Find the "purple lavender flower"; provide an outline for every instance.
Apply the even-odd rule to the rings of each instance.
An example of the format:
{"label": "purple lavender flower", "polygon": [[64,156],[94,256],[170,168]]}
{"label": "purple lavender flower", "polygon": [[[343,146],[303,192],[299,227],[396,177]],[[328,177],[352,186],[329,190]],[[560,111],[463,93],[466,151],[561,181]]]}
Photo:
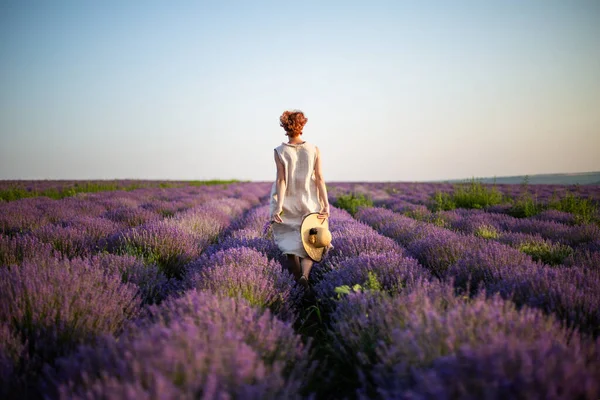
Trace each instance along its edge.
{"label": "purple lavender flower", "polygon": [[345,258],[354,257],[367,253],[390,252],[394,252],[400,256],[403,254],[403,249],[393,240],[378,233],[368,226],[363,223],[356,223],[346,224],[335,229],[331,228],[332,238],[332,242],[334,249],[330,251],[324,261],[328,264],[332,266]]}
{"label": "purple lavender flower", "polygon": [[395,240],[402,245],[405,246],[418,239],[426,237],[442,228],[416,221],[410,218],[396,213],[392,211],[380,208],[362,208],[356,215],[357,219],[369,225],[382,234]]}
{"label": "purple lavender flower", "polygon": [[35,198],[27,198],[21,200],[0,204],[0,228],[1,232],[11,235],[17,233],[26,233],[48,223],[49,222],[43,210],[37,207],[39,203],[39,199]]}
{"label": "purple lavender flower", "polygon": [[22,384],[22,378],[17,375],[17,371],[19,368],[19,363],[25,363],[27,360],[27,355],[25,349],[27,343],[23,343],[7,323],[0,323],[0,395],[3,399],[12,397]]}
{"label": "purple lavender flower", "polygon": [[563,224],[572,225],[576,224],[576,219],[574,215],[570,213],[551,209],[549,210],[545,210],[538,214],[530,218],[537,220],[548,221],[555,222]]}
{"label": "purple lavender flower", "polygon": [[244,247],[232,247],[201,258],[190,266],[188,277],[189,285],[200,290],[208,290],[215,293],[232,297],[242,297],[252,305],[270,309],[284,319],[294,318],[294,310],[302,299],[302,292],[300,287],[294,284],[294,278],[286,271],[282,271],[281,265],[275,261],[270,261],[266,256],[255,250]]}
{"label": "purple lavender flower", "polygon": [[236,230],[232,231],[231,230],[228,236],[224,238],[226,240],[230,238],[235,239],[239,239],[243,240],[259,238],[267,236],[263,233],[252,229],[245,228],[244,228]]}
{"label": "purple lavender flower", "polygon": [[405,257],[395,252],[377,252],[364,254],[343,260],[323,276],[315,286],[314,290],[321,303],[330,306],[336,301],[335,288],[345,285],[352,287],[357,284],[364,285],[369,278],[369,273],[374,274],[382,290],[393,293],[412,288],[416,282],[425,279],[431,279],[431,274],[414,259]]}
{"label": "purple lavender flower", "polygon": [[456,297],[451,283],[444,284],[430,283],[425,281],[411,291],[402,292],[392,298],[381,293],[360,293],[347,295],[346,301],[340,302],[331,317],[331,334],[335,347],[336,361],[343,372],[354,369],[359,382],[358,394],[362,397],[372,397],[378,394],[386,398],[397,396],[410,387],[414,381],[414,374],[431,367],[442,357],[454,355],[466,345],[474,349],[484,348],[494,341],[504,339],[535,345],[550,340],[568,348],[573,333],[565,329],[553,318],[544,315],[538,310],[526,308],[517,309],[513,302],[503,300],[498,296],[487,298],[484,293],[471,300]]}
{"label": "purple lavender flower", "polygon": [[78,257],[85,257],[91,255],[93,247],[92,243],[85,230],[81,227],[71,226],[64,227],[60,225],[48,224],[40,228],[36,229],[33,233],[42,242],[51,244],[53,248],[69,258]]}
{"label": "purple lavender flower", "polygon": [[109,249],[114,252],[133,255],[143,258],[146,263],[158,265],[167,277],[181,277],[185,265],[198,257],[206,243],[197,240],[195,236],[172,224],[162,221],[158,221],[125,231],[109,239]]}
{"label": "purple lavender flower", "polygon": [[259,232],[264,228],[264,224],[269,221],[269,206],[267,205],[254,208],[247,212],[243,217],[239,218],[231,223],[229,230],[231,232],[237,230],[243,229],[247,229]]}
{"label": "purple lavender flower", "polygon": [[229,218],[225,215],[219,213],[215,214],[209,213],[205,210],[192,209],[177,215],[175,217],[163,220],[164,223],[178,228],[187,233],[200,243],[200,247],[205,247],[209,244],[215,241],[224,228],[229,222]]}
{"label": "purple lavender flower", "polygon": [[411,243],[408,248],[409,253],[418,259],[420,263],[426,267],[437,277],[442,278],[446,276],[447,269],[466,254],[468,250],[476,246],[481,242],[472,236],[461,235],[442,228],[435,229],[431,228],[428,235]]}
{"label": "purple lavender flower", "polygon": [[573,254],[569,255],[565,260],[565,265],[572,266],[578,266],[590,269],[600,270],[600,251],[593,251],[586,248],[581,248],[576,250]]}
{"label": "purple lavender flower", "polygon": [[489,288],[504,279],[520,271],[530,269],[534,271],[542,266],[533,262],[530,257],[516,249],[511,248],[496,242],[489,242],[484,245],[476,246],[466,251],[461,258],[448,269],[447,276],[453,277],[455,284],[462,289],[470,288],[472,294],[480,287]]}
{"label": "purple lavender flower", "polygon": [[159,267],[153,264],[147,265],[137,258],[130,255],[119,255],[107,253],[101,253],[90,258],[90,263],[100,268],[108,274],[118,274],[122,279],[122,283],[131,283],[137,286],[138,290],[139,296],[143,304],[152,304],[159,303],[169,295],[177,291],[179,287],[175,279],[168,279],[160,269]]}
{"label": "purple lavender flower", "polygon": [[19,266],[0,268],[0,324],[5,325],[27,344],[29,362],[22,370],[35,374],[44,362],[52,362],[55,357],[65,354],[79,343],[91,341],[97,334],[119,332],[125,322],[137,313],[139,308],[139,301],[133,286],[123,284],[119,276],[110,274],[84,260],[77,259],[73,260],[50,258],[44,261],[25,261]]}
{"label": "purple lavender flower", "polygon": [[578,328],[580,331],[596,335],[600,334],[600,294],[597,289],[600,282],[600,271],[583,267],[555,268],[539,264],[535,267],[521,268],[513,270],[494,284],[490,284],[488,290],[493,293],[497,292],[510,299],[517,304],[539,308],[548,313],[555,315],[558,319]]}
{"label": "purple lavender flower", "polygon": [[215,296],[206,292],[191,291],[181,298],[164,302],[160,307],[151,307],[147,318],[131,328],[118,341],[106,336],[100,346],[81,346],[77,353],[57,362],[57,371],[48,371],[49,390],[58,392],[62,398],[105,398],[126,395],[137,398],[242,398],[246,399],[281,398],[299,398],[304,380],[311,374],[308,355],[309,349],[294,332],[291,326],[273,317],[268,311],[261,311],[242,300]]}
{"label": "purple lavender flower", "polygon": [[277,259],[281,256],[281,252],[277,246],[273,239],[268,239],[264,237],[255,237],[251,238],[247,237],[236,237],[239,233],[239,231],[235,231],[231,236],[226,237],[221,241],[219,243],[209,247],[203,254],[208,255],[212,255],[219,251],[228,250],[226,249],[244,247],[253,249],[265,255],[270,259]]}
{"label": "purple lavender flower", "polygon": [[507,233],[500,237],[500,241],[518,249],[524,253],[530,255],[535,261],[539,261],[551,265],[555,265],[562,264],[565,259],[574,252],[570,246],[560,243],[555,243],[538,235],[525,234],[521,233]]}
{"label": "purple lavender flower", "polygon": [[127,227],[135,227],[152,221],[156,221],[160,219],[160,215],[152,211],[141,208],[137,208],[122,206],[121,207],[113,208],[104,213],[103,217]]}
{"label": "purple lavender flower", "polygon": [[419,371],[415,376],[415,389],[406,394],[401,388],[383,388],[379,392],[382,397],[393,396],[399,392],[408,398],[431,399],[505,399],[512,398],[535,399],[597,399],[600,394],[600,361],[600,342],[588,344],[575,337],[569,344],[549,338],[529,343],[510,337],[498,337],[486,346],[475,348],[465,346],[453,355],[437,359],[430,370]]}
{"label": "purple lavender flower", "polygon": [[53,253],[53,249],[51,244],[41,242],[41,241],[31,234],[17,235],[10,237],[0,234],[0,267],[19,264],[28,259],[45,259],[51,257]]}

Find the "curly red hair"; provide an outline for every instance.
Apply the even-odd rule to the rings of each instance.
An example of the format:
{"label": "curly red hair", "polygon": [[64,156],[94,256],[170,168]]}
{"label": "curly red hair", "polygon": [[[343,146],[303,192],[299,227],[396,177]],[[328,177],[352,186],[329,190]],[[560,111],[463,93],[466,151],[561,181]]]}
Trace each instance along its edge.
{"label": "curly red hair", "polygon": [[287,135],[291,137],[295,137],[301,134],[304,126],[307,122],[307,118],[305,117],[303,112],[299,110],[294,110],[292,111],[284,111],[280,118],[280,126],[283,127]]}

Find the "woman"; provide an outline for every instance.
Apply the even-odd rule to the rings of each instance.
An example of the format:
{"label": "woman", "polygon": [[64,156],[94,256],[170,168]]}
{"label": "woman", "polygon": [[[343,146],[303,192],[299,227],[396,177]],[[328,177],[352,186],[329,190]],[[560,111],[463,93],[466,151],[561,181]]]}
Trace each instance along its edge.
{"label": "woman", "polygon": [[303,217],[308,213],[318,212],[321,219],[328,218],[330,209],[325,182],[322,174],[320,153],[318,147],[301,139],[302,131],[307,120],[302,111],[285,111],[280,118],[280,125],[285,130],[288,142],[284,142],[274,150],[274,156],[277,172],[277,176],[271,191],[270,209],[274,240],[281,251],[287,258],[288,269],[294,276],[297,282],[308,288],[309,276],[313,263],[304,249],[300,234],[300,227]]}

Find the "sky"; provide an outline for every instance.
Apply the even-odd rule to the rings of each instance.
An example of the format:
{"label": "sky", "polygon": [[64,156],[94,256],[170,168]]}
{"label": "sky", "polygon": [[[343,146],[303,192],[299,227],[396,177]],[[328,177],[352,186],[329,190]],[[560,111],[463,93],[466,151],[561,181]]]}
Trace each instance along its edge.
{"label": "sky", "polygon": [[483,1],[261,1],[27,1],[0,0],[0,179],[235,179],[270,182],[276,178],[273,149],[287,139],[278,121],[283,110],[302,109],[308,120],[301,138],[320,147],[325,181],[419,181],[547,173],[600,172],[600,1],[513,0]]}

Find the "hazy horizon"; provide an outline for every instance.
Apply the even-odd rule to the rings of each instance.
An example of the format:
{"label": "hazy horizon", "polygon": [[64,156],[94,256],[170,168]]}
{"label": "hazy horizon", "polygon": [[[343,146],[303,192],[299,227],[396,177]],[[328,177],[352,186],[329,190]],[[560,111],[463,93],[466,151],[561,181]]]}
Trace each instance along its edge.
{"label": "hazy horizon", "polygon": [[36,1],[25,3],[10,0],[0,5],[0,179],[157,179],[184,180],[229,179],[269,181],[276,177],[272,150],[286,138],[277,121],[285,109],[302,109],[309,118],[302,138],[321,147],[325,177],[329,181],[423,181],[600,171],[600,2],[589,0],[566,2],[553,0],[425,2],[411,3],[403,1],[282,3],[278,2],[120,2]]}

